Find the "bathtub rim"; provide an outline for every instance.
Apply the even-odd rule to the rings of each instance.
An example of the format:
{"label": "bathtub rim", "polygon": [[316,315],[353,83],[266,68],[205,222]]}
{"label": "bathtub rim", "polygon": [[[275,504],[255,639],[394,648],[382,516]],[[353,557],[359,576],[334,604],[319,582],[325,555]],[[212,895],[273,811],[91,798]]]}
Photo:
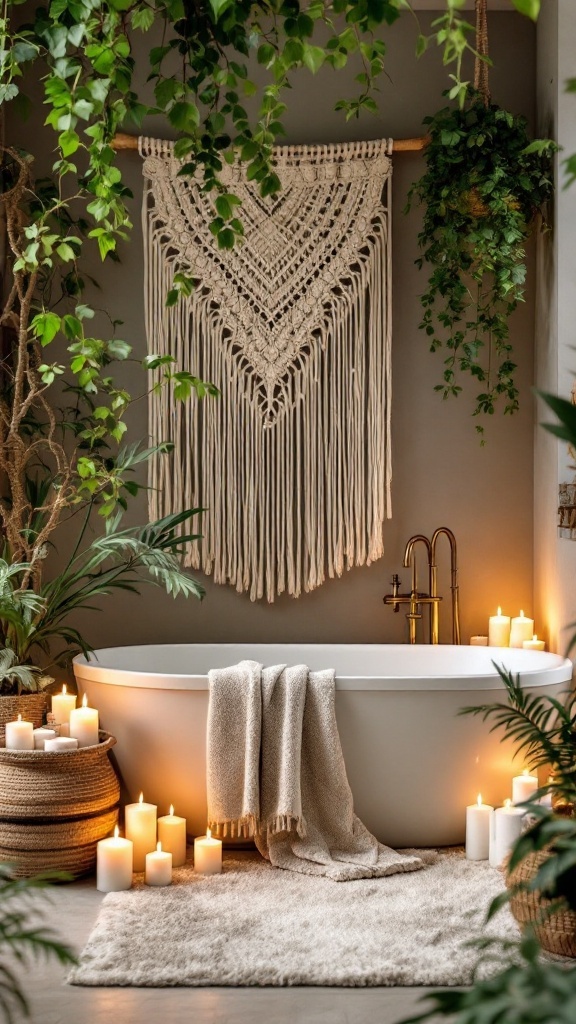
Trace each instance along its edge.
{"label": "bathtub rim", "polygon": [[[504,687],[495,668],[493,672],[459,673],[451,675],[443,672],[400,677],[396,675],[336,675],[336,690],[348,691],[405,692],[504,691]],[[209,691],[208,674],[166,673],[112,667],[89,661],[82,655],[77,655],[73,660],[74,675],[79,683],[84,679],[100,684],[167,691]],[[214,647],[223,652],[240,647],[276,648],[280,646],[288,650],[300,650],[304,647],[357,648],[391,647],[409,650],[409,644],[356,644],[262,643],[230,642],[216,644],[192,643],[124,645],[97,649],[93,653],[93,658],[116,651],[142,650],[148,647],[185,648],[199,648]],[[540,654],[556,658],[558,663],[545,669],[536,667],[519,672],[523,690],[571,683],[574,667],[570,659],[547,652],[531,651],[531,655],[537,659]],[[506,648],[482,648],[482,651],[492,650],[500,657]],[[302,663],[296,656],[291,663]],[[439,645],[450,649],[454,645]],[[276,659],[269,664],[279,664]],[[505,658],[501,662],[505,667]]]}

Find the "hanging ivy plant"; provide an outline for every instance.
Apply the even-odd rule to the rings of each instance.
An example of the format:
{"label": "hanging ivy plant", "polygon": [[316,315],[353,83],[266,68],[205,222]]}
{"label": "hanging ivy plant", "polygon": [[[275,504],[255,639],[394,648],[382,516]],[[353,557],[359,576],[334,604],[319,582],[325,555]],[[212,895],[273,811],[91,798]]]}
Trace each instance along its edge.
{"label": "hanging ivy plant", "polygon": [[431,351],[447,350],[442,381],[435,388],[445,398],[461,393],[460,375],[470,374],[480,386],[473,415],[493,414],[498,401],[504,402],[504,413],[514,413],[518,408],[518,390],[514,376],[516,368],[509,338],[509,319],[520,301],[524,299],[526,238],[553,191],[550,156],[558,147],[550,140],[529,140],[526,120],[485,101],[473,93],[465,109],[446,108],[426,119],[430,140],[425,150],[426,172],[410,191],[408,208],[415,199],[424,206],[424,221],[418,240],[423,253],[416,263],[421,269],[426,263],[430,269],[429,283],[421,299],[424,311],[420,325],[430,339]]}

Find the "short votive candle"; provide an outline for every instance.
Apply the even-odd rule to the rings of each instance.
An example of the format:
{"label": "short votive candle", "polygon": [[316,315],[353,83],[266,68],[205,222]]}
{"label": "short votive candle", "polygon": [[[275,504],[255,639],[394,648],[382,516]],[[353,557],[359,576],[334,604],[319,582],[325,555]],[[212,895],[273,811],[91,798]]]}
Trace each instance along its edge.
{"label": "short votive candle", "polygon": [[71,711],[76,708],[77,697],[73,694],[68,694],[66,684],[63,685],[61,694],[54,694],[51,699],[51,710],[55,717],[56,723],[60,724],[64,723],[69,724],[70,716]]}
{"label": "short votive candle", "polygon": [[150,886],[165,886],[171,884],[172,880],[172,854],[162,850],[162,844],[159,840],[157,844],[156,851],[148,853],[145,860],[145,883]]}
{"label": "short votive candle", "polygon": [[212,837],[209,827],[205,836],[195,838],[194,843],[194,871],[201,874],[214,874],[222,872],[222,842]]}
{"label": "short votive candle", "polygon": [[179,867],[186,863],[186,819],[180,816],[174,814],[174,808],[171,804],[169,814],[158,818],[158,839],[162,844],[162,850],[172,853],[172,863],[173,867]]}
{"label": "short votive candle", "polygon": [[128,890],[132,885],[133,857],[133,842],[119,836],[119,829],[116,825],[113,837],[99,841],[97,847],[97,889],[102,892],[114,892]]}
{"label": "short votive candle", "polygon": [[498,606],[497,615],[489,617],[489,633],[488,646],[508,647],[510,636],[510,617],[501,614],[501,607]]}
{"label": "short votive candle", "polygon": [[539,786],[538,779],[536,775],[530,775],[528,769],[525,769],[522,774],[513,778],[512,783],[512,801],[514,805],[525,802],[536,792]]}
{"label": "short votive candle", "polygon": [[43,750],[46,740],[53,739],[57,736],[56,730],[50,728],[40,727],[33,730],[34,744],[34,749]]}
{"label": "short votive candle", "polygon": [[541,640],[540,641],[535,633],[531,639],[527,640],[523,640],[522,645],[523,649],[545,651],[545,642]]}
{"label": "short votive candle", "polygon": [[33,750],[34,746],[33,723],[24,721],[20,713],[15,721],[6,723],[5,730],[5,743],[7,749],[20,750]]}

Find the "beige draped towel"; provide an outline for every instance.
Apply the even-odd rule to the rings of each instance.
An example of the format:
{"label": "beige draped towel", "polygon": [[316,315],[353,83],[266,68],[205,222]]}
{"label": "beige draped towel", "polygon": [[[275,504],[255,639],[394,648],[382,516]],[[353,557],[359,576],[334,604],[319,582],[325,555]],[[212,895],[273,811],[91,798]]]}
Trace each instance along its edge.
{"label": "beige draped towel", "polygon": [[[275,148],[274,163],[283,188],[274,198],[263,199],[240,165],[223,167],[223,186],[240,198],[244,237],[231,251],[219,249],[209,226],[215,216],[212,197],[201,190],[202,181],[180,175],[172,144],[143,137],[145,292],[146,321],[149,352],[175,357],[177,366],[217,385],[222,398],[176,403],[169,388],[151,392],[149,414],[151,440],[174,442],[174,456],[153,459],[150,474],[150,514],[154,519],[187,507],[204,506],[203,539],[188,546],[185,563],[213,575],[214,580],[268,601],[285,592],[296,597],[354,566],[369,564],[383,555],[383,523],[390,514],[391,298],[390,211],[391,160],[387,141]],[[167,309],[166,296],[179,269],[195,280],[193,294]]]}
{"label": "beige draped towel", "polygon": [[355,815],[336,722],[334,671],[311,672],[303,665],[264,668],[256,662],[246,661],[232,667],[209,672],[210,696],[208,720],[207,777],[209,826],[216,835],[253,837],[260,852],[277,867],[326,877],[339,881],[383,876],[424,867],[422,859],[413,854],[401,854],[381,844]]}

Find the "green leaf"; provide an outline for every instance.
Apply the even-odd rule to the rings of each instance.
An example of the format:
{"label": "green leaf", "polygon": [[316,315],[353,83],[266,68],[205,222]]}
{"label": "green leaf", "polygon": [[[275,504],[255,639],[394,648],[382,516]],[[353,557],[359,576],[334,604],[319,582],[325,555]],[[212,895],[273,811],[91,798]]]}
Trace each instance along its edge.
{"label": "green leaf", "polygon": [[44,312],[35,316],[31,322],[31,328],[34,334],[40,341],[42,347],[47,346],[53,340],[60,329],[61,325],[61,318],[56,314],[52,312]]}
{"label": "green leaf", "polygon": [[141,8],[133,11],[131,17],[133,27],[144,32],[148,31],[152,26],[154,22],[154,11],[148,7],[141,7]]}
{"label": "green leaf", "polygon": [[226,10],[233,5],[233,0],[209,0],[209,5],[213,13],[216,22]]}
{"label": "green leaf", "polygon": [[515,7],[519,12],[535,21],[538,19],[541,4],[539,0],[512,0]]}
{"label": "green leaf", "polygon": [[168,113],[168,117],[171,124],[179,130],[193,134],[195,130],[199,125],[200,117],[198,109],[196,105],[187,101],[180,101],[175,103]]}
{"label": "green leaf", "polygon": [[68,129],[60,134],[59,137],[58,142],[63,155],[66,158],[72,155],[78,150],[80,143],[80,138],[74,130]]}
{"label": "green leaf", "polygon": [[303,50],[303,62],[313,74],[316,74],[324,62],[325,58],[325,51],[320,47],[305,43]]}

